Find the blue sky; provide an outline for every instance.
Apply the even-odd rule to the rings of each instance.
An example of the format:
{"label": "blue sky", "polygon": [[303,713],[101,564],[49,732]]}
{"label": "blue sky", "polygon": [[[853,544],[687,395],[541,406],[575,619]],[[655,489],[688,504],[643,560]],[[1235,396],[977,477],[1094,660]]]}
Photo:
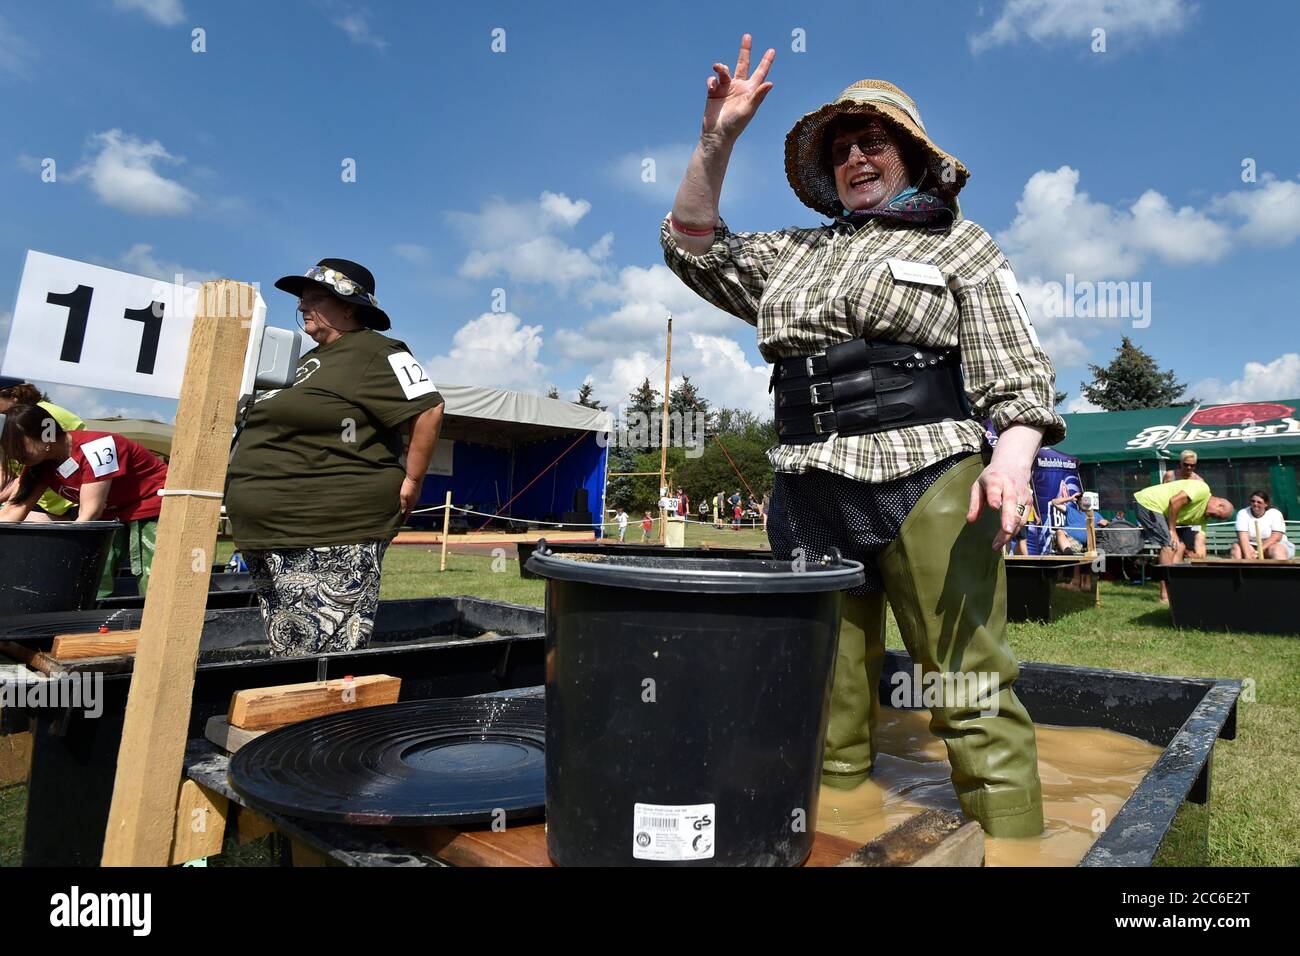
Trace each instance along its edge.
{"label": "blue sky", "polygon": [[[766,408],[766,374],[748,326],[705,305],[663,268],[657,231],[697,132],[711,62],[733,61],[741,32],[777,50],[772,92],[737,147],[721,209],[733,229],[769,229],[821,221],[795,199],[783,176],[782,138],[796,119],[864,76],[890,79],[914,96],[931,136],[973,170],[962,196],[964,212],[991,232],[1009,256],[1074,409],[1088,362],[1105,362],[1126,333],[1210,401],[1282,398],[1300,394],[1294,279],[1300,247],[1300,131],[1296,123],[1298,5],[1280,1],[1250,5],[1172,0],[1027,0],[930,4],[923,24],[911,4],[488,3],[142,0],[8,3],[0,17],[0,174],[6,210],[0,221],[0,311],[12,305],[27,248],[155,276],[230,277],[262,284],[273,324],[292,326],[294,301],[270,284],[327,256],[350,257],[371,267],[395,330],[438,380],[540,391],[555,383],[566,398],[590,375],[602,400],[616,405],[645,374],[662,383],[663,315],[674,313],[674,372],[687,372],[715,404]],[[1135,328],[1131,316],[1051,317],[1044,290],[1073,274],[1077,282],[1128,281],[1150,290],[1149,326]],[[57,386],[52,393],[86,416],[122,411],[171,419],[171,402]],[[56,159],[58,181],[41,182],[43,159]],[[341,181],[344,159],[356,160],[356,182]],[[206,52],[191,51],[194,29],[205,31]],[[1105,29],[1105,52],[1093,52],[1095,28]],[[654,159],[655,182],[643,182],[644,160]],[[495,29],[504,30],[505,52],[492,51]]]}

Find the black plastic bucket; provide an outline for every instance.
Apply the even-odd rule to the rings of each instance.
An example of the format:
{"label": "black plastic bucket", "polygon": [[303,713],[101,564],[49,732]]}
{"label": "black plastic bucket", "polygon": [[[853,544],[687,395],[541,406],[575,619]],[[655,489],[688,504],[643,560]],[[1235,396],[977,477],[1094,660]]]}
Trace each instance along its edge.
{"label": "black plastic bucket", "polygon": [[113,536],[121,525],[114,521],[89,522],[44,522],[0,523],[0,616],[89,609],[94,607],[98,588]]}
{"label": "black plastic bucket", "polygon": [[862,565],[835,557],[800,568],[772,559],[695,558],[610,555],[556,556],[538,548],[527,564],[546,580],[547,840],[550,858],[561,865],[793,866],[807,858],[815,834],[817,798],[843,591],[864,581]]}

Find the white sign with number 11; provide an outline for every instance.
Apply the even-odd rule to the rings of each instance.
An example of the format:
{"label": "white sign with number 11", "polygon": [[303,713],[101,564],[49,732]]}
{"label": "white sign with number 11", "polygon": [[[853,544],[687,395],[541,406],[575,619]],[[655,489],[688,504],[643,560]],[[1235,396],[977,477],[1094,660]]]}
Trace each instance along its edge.
{"label": "white sign with number 11", "polygon": [[[21,281],[1,373],[31,381],[59,383],[175,399],[179,396],[199,290],[29,250]],[[266,308],[259,295],[249,311],[254,313],[250,342],[260,343]],[[247,386],[256,370],[256,354],[251,354],[252,369],[246,372]]]}

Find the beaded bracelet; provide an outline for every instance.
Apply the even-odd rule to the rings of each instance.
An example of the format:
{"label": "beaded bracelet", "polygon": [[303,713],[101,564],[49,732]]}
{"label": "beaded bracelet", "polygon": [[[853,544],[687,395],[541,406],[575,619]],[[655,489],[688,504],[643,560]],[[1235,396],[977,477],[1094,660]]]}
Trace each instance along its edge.
{"label": "beaded bracelet", "polygon": [[715,227],[699,230],[686,227],[679,222],[675,217],[670,214],[670,223],[673,229],[682,234],[697,237],[713,236],[715,232]]}

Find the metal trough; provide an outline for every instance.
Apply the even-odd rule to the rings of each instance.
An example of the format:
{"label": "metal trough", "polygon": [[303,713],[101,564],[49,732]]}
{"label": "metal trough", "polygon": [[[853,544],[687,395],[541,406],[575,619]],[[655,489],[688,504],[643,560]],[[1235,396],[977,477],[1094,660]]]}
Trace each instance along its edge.
{"label": "metal trough", "polygon": [[[543,681],[543,610],[464,596],[381,602],[372,645],[364,650],[299,658],[270,658],[258,610],[244,609],[209,611],[205,619],[187,736],[202,737],[208,718],[228,711],[232,693],[243,688],[306,682],[355,674],[388,674],[402,679],[401,700],[459,697],[539,684]],[[129,656],[66,662],[59,674],[103,674],[103,713],[93,720],[81,712],[47,708],[31,711],[33,738],[23,865],[97,865],[106,827],[133,660]],[[55,633],[67,632],[69,615],[30,616],[61,619],[47,622],[20,621],[22,634],[15,633],[12,620],[0,633],[0,637],[39,647]],[[110,615],[106,612],[80,612],[77,628],[91,630]],[[109,622],[116,629],[123,625],[121,616]]]}
{"label": "metal trough", "polygon": [[[1149,866],[1175,846],[1203,853],[1207,842],[1214,742],[1235,738],[1239,681],[1169,677],[1025,661],[1015,688],[1036,723],[1107,729],[1134,736],[1163,748],[1163,753],[1083,859],[1082,866]],[[464,696],[543,684],[544,615],[542,609],[464,597],[382,602],[373,646],[363,651],[324,656],[329,678],[352,673],[386,673],[403,678],[402,700]],[[94,865],[99,860],[131,667],[129,657],[81,661],[67,671],[105,671],[105,714],[95,721],[76,713],[36,711],[24,863]],[[268,659],[256,609],[210,611],[206,620],[188,736],[201,738],[207,717],[226,712],[234,689],[317,680],[317,658]],[[890,701],[893,674],[913,668],[907,655],[890,650],[881,677],[881,701]],[[31,621],[16,635],[11,623],[3,637],[40,642]]]}
{"label": "metal trough", "polygon": [[1300,562],[1207,560],[1203,562],[1167,565],[1161,568],[1167,583],[1173,622],[1178,628],[1300,636]]}

